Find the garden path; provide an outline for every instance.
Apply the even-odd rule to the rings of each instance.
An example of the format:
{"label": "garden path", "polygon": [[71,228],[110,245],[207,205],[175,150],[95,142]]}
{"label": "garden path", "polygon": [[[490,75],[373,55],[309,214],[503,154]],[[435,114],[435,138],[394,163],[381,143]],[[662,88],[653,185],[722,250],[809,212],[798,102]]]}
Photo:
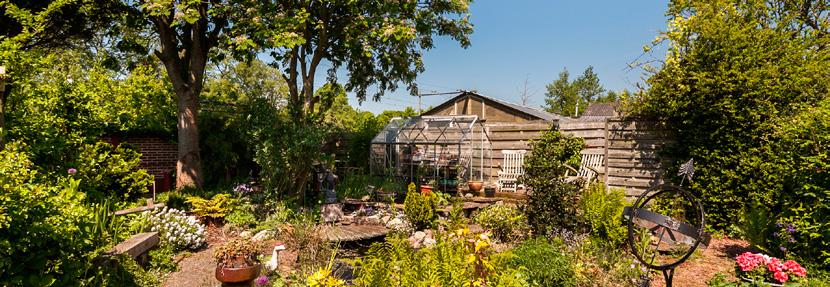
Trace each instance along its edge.
{"label": "garden path", "polygon": [[[679,286],[702,287],[707,286],[706,282],[719,272],[727,275],[728,280],[734,280],[735,257],[740,254],[749,250],[749,245],[746,241],[727,238],[713,238],[710,243],[709,248],[703,249],[678,267],[674,275],[673,286]],[[652,277],[653,281],[651,286],[660,287],[666,286],[661,273],[655,273]]]}

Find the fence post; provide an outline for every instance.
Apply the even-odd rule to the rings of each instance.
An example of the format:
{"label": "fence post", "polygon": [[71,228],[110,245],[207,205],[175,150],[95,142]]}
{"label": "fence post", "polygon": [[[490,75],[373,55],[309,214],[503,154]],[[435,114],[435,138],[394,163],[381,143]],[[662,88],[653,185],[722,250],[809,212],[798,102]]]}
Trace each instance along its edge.
{"label": "fence post", "polygon": [[609,190],[610,186],[608,182],[609,170],[609,156],[610,138],[609,140],[610,133],[609,129],[610,125],[609,124],[610,118],[605,118],[605,126],[604,128],[605,132],[604,155],[603,159],[604,171],[604,181],[606,190]]}

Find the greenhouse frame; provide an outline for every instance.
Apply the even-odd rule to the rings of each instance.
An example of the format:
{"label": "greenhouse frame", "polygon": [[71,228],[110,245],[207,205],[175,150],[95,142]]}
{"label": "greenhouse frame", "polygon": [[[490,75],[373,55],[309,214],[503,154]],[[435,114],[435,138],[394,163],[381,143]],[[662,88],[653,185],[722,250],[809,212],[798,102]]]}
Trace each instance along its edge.
{"label": "greenhouse frame", "polygon": [[370,173],[374,175],[399,177],[405,181],[420,184],[433,181],[439,190],[447,192],[455,191],[458,184],[471,180],[484,181],[486,175],[493,174],[484,170],[492,168],[492,146],[487,128],[476,115],[460,115],[458,116],[432,116],[398,117],[392,119],[371,141],[370,154]]}

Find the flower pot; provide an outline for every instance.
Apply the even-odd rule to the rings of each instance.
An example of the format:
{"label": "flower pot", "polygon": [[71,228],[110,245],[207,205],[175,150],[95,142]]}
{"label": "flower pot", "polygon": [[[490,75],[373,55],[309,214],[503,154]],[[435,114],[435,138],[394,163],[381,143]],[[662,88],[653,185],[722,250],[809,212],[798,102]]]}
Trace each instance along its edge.
{"label": "flower pot", "polygon": [[481,191],[481,190],[483,187],[483,182],[481,181],[468,181],[468,186],[470,190],[470,192],[476,194]]}
{"label": "flower pot", "polygon": [[428,194],[432,192],[433,190],[433,186],[429,185],[421,185],[420,188],[420,192],[423,194]]}
{"label": "flower pot", "polygon": [[742,276],[740,276],[740,279],[743,281],[751,283],[759,283],[763,285],[778,287],[782,287],[787,285],[779,283],[774,283],[763,281],[759,282],[755,280]]}
{"label": "flower pot", "polygon": [[257,265],[235,268],[216,266],[215,276],[217,280],[223,283],[223,286],[250,286],[254,279],[258,277],[261,271],[262,264],[255,264]]}

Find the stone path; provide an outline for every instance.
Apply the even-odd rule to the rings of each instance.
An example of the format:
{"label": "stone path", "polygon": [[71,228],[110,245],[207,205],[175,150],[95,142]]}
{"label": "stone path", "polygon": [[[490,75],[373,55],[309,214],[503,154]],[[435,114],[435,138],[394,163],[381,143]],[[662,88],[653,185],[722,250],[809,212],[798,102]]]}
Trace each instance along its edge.
{"label": "stone path", "polygon": [[220,286],[220,283],[215,279],[214,274],[216,266],[213,256],[213,252],[217,245],[211,245],[207,248],[194,253],[180,261],[178,271],[170,274],[166,279],[162,286],[177,287],[207,287]]}

